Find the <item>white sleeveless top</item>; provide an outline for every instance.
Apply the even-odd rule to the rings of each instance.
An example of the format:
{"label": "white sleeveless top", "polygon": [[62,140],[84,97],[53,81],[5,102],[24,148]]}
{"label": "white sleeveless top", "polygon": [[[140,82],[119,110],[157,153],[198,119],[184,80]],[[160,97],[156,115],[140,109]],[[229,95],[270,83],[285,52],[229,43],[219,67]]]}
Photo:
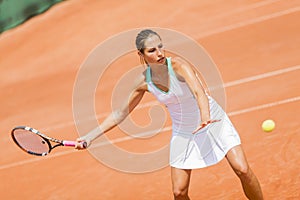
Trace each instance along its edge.
{"label": "white sleeveless top", "polygon": [[196,100],[190,90],[187,84],[178,80],[172,68],[170,58],[167,58],[169,78],[170,78],[169,85],[170,83],[168,92],[164,92],[155,86],[151,79],[151,71],[150,67],[147,68],[146,77],[148,85],[148,90],[156,97],[158,101],[165,105],[170,113],[172,119],[172,123],[173,133],[191,134],[201,123],[200,120],[200,111]]}
{"label": "white sleeveless top", "polygon": [[170,165],[177,168],[186,169],[202,168],[219,162],[233,146],[240,144],[240,139],[235,129],[224,111],[215,101],[212,97],[208,96],[209,102],[211,119],[221,119],[221,122],[211,124],[194,134],[191,133],[201,124],[200,110],[197,101],[190,90],[186,82],[182,82],[178,80],[172,67],[171,58],[167,58],[167,62],[169,78],[169,88],[168,92],[165,92],[156,87],[151,78],[151,69],[149,66],[146,72],[146,81],[148,86],[148,90],[156,97],[158,101],[165,105],[170,113],[172,121],[172,136],[170,148]]}

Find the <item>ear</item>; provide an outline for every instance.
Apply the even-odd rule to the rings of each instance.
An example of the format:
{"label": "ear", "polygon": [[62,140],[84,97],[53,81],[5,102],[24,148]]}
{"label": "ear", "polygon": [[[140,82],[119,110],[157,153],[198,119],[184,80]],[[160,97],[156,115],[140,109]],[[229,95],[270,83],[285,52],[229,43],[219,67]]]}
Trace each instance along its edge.
{"label": "ear", "polygon": [[144,58],[144,56],[142,52],[138,51],[138,54],[140,58],[140,62],[141,64],[145,64],[146,62]]}
{"label": "ear", "polygon": [[137,51],[137,52],[139,56],[143,56],[143,54],[139,51]]}

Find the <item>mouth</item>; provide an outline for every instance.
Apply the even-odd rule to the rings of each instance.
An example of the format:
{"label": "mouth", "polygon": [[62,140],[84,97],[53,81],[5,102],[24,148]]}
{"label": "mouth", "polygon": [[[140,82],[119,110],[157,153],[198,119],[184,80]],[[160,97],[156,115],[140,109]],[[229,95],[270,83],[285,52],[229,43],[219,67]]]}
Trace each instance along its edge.
{"label": "mouth", "polygon": [[164,63],[165,59],[165,57],[163,57],[159,59],[158,58],[157,62],[162,63]]}

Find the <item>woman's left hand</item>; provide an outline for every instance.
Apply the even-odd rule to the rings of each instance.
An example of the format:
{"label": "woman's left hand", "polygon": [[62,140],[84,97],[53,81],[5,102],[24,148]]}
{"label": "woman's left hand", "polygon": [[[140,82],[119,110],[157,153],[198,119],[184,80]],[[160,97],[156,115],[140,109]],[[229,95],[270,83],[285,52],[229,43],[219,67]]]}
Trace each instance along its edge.
{"label": "woman's left hand", "polygon": [[212,123],[218,122],[222,120],[220,119],[216,120],[209,120],[202,122],[200,126],[194,131],[193,130],[193,134],[194,134],[208,125]]}

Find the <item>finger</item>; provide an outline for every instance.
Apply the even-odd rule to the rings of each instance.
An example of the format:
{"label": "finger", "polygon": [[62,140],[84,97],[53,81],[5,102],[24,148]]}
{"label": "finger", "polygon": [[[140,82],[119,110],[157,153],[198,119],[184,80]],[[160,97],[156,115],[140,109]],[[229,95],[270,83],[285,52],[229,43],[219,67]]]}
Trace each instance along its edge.
{"label": "finger", "polygon": [[218,120],[210,120],[206,123],[209,124],[221,121],[221,119],[216,119]]}
{"label": "finger", "polygon": [[77,140],[76,144],[75,149],[82,150],[82,149],[86,149],[87,147],[88,146],[86,141],[82,140]]}
{"label": "finger", "polygon": [[192,132],[193,134],[197,132],[206,126],[207,125],[201,125],[201,126],[196,129],[196,130]]}

